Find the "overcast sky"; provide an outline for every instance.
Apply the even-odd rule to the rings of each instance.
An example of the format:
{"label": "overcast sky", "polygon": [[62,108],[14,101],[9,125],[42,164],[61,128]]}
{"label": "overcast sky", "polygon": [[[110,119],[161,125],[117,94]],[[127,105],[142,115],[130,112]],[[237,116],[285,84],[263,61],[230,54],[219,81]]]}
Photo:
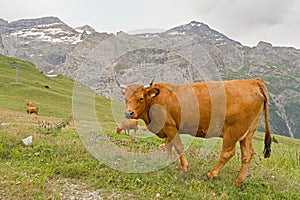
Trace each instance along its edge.
{"label": "overcast sky", "polygon": [[0,18],[10,21],[27,18],[35,18],[47,16],[54,16],[59,17],[62,21],[71,26],[75,27],[87,24],[90,25],[100,32],[108,32],[115,33],[119,31],[129,31],[147,28],[169,29],[179,25],[186,24],[193,20],[208,24],[212,28],[224,34],[230,38],[241,42],[243,45],[254,46],[260,41],[270,42],[275,46],[292,46],[300,49],[300,0],[195,0],[90,0],[9,0],[1,2],[0,13]]}

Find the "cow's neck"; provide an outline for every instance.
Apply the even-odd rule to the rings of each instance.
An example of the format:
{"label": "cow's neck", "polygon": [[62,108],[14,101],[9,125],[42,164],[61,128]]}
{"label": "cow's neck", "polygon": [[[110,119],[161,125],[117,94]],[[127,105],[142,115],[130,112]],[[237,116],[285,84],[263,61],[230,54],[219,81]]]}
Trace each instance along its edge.
{"label": "cow's neck", "polygon": [[146,112],[144,112],[140,117],[145,123],[146,125],[150,124],[151,121],[148,113]]}

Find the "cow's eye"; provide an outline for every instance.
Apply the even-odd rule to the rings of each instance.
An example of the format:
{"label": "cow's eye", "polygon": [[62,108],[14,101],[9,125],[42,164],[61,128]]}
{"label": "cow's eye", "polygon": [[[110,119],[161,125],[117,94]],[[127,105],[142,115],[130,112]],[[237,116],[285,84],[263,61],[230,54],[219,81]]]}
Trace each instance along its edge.
{"label": "cow's eye", "polygon": [[144,101],[144,98],[139,98],[139,100],[138,100],[140,103]]}

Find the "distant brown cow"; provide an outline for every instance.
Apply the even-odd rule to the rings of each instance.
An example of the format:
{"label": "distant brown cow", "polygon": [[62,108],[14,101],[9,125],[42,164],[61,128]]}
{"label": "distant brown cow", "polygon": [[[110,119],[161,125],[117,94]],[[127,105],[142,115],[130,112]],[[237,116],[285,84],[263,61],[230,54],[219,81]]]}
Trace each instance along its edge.
{"label": "distant brown cow", "polygon": [[129,130],[132,130],[133,128],[135,134],[138,129],[138,120],[134,119],[128,119],[123,121],[122,121],[118,128],[116,129],[116,133],[119,134],[120,134],[123,129],[126,135],[126,133],[127,131],[129,136]]}
{"label": "distant brown cow", "polygon": [[31,106],[27,106],[26,109],[27,114],[29,114],[36,113],[34,114],[38,115],[38,111],[39,111],[38,107]]}
{"label": "distant brown cow", "polygon": [[34,103],[30,101],[27,102],[27,107],[30,106],[34,106]]}
{"label": "distant brown cow", "polygon": [[127,118],[142,119],[144,120],[149,130],[161,138],[166,138],[169,152],[173,145],[180,156],[181,168],[183,172],[188,172],[188,163],[184,151],[184,147],[178,133],[189,134],[198,137],[223,137],[222,151],[219,159],[217,163],[207,175],[206,179],[214,179],[227,162],[234,156],[235,152],[236,143],[240,142],[242,166],[235,185],[240,186],[245,181],[250,161],[254,153],[252,138],[264,113],[265,118],[265,144],[264,157],[269,158],[271,151],[271,137],[268,119],[268,108],[269,98],[267,89],[263,81],[257,79],[237,80],[218,82],[202,82],[178,85],[179,84],[159,83],[153,84],[153,80],[148,86],[137,84],[133,84],[126,87],[121,85],[117,82],[120,87],[125,98],[127,109],[125,113]]}

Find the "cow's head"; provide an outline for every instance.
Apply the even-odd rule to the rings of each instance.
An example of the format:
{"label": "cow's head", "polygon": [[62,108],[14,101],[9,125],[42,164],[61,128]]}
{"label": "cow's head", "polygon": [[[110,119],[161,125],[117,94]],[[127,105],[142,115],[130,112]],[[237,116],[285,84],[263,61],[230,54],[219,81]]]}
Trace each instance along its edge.
{"label": "cow's head", "polygon": [[122,130],[123,129],[121,129],[117,127],[116,130],[116,134],[120,134]]}
{"label": "cow's head", "polygon": [[130,85],[126,86],[122,86],[117,82],[119,86],[122,90],[121,91],[125,98],[126,105],[126,109],[125,114],[126,118],[132,118],[136,119],[141,118],[144,113],[145,115],[145,112],[148,112],[150,103],[152,98],[156,97],[160,93],[160,89],[152,86],[154,78],[149,85],[135,84]]}

